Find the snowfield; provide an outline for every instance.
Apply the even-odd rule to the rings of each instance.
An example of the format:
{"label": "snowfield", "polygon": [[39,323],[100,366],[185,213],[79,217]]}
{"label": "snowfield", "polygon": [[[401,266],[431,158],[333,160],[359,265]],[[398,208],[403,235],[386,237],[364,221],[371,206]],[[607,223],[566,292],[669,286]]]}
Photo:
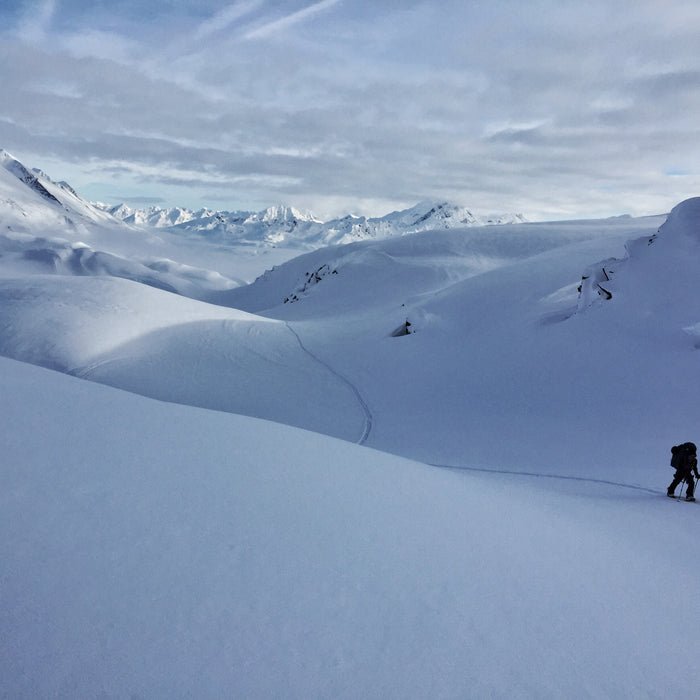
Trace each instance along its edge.
{"label": "snowfield", "polygon": [[700,257],[700,198],[681,203],[667,216],[422,230],[310,250],[270,243],[269,235],[242,244],[166,227],[150,228],[117,220],[3,152],[0,173],[0,390],[5,440],[0,487],[0,698],[220,698],[689,698],[700,680],[691,654],[700,640],[693,600],[700,586],[700,564],[692,546],[699,505],[666,499],[671,445],[698,438],[699,399],[694,389],[700,343],[697,268]]}
{"label": "snowfield", "polygon": [[0,362],[6,438],[2,496],[2,656],[4,697],[336,697],[340,698],[517,697],[693,697],[697,681],[694,672],[679,673],[679,662],[697,642],[697,619],[691,612],[699,575],[697,557],[687,555],[698,506],[668,500],[657,491],[591,482],[528,478],[437,469],[312,433],[244,417],[158,402],[5,359]]}

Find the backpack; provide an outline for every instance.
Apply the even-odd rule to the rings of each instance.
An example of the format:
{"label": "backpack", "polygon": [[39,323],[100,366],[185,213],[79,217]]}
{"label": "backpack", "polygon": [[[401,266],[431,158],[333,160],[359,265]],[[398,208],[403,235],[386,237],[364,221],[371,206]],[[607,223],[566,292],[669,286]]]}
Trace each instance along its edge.
{"label": "backpack", "polygon": [[672,456],[671,459],[670,464],[675,470],[687,468],[690,466],[691,458],[695,458],[697,450],[695,443],[687,442],[680,445],[674,446],[671,449]]}

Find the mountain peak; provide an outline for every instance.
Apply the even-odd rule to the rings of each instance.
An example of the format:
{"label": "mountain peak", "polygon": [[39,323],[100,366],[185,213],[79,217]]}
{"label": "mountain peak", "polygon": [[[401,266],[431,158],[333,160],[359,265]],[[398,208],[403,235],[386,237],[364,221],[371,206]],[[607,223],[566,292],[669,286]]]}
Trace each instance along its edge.
{"label": "mountain peak", "polygon": [[468,208],[445,201],[424,201],[408,211],[417,216],[412,225],[417,226],[427,223],[441,222],[444,227],[474,225],[478,220]]}
{"label": "mountain peak", "polygon": [[50,182],[50,179],[44,175],[40,170],[38,174],[29,170],[19,161],[6,151],[0,150],[0,163],[5,169],[30,188],[42,197],[52,203],[61,205],[61,203],[45,186],[41,181],[42,178]]}
{"label": "mountain peak", "polygon": [[283,224],[299,222],[310,222],[321,223],[310,212],[303,212],[291,206],[283,205],[273,205],[262,211],[250,215],[247,220],[251,222],[261,222],[267,224]]}
{"label": "mountain peak", "polygon": [[[87,221],[104,223],[115,222],[112,218],[105,215],[104,210],[87,202],[65,181],[56,182],[43,171],[37,168],[30,169],[5,150],[0,148],[0,166],[17,180],[5,180],[12,193],[12,197],[18,209],[24,212],[25,218],[30,210],[38,211],[35,197],[37,194],[52,211],[44,210],[48,220],[53,220],[59,228],[73,228],[77,225],[81,225]],[[34,194],[29,194],[28,189]]]}

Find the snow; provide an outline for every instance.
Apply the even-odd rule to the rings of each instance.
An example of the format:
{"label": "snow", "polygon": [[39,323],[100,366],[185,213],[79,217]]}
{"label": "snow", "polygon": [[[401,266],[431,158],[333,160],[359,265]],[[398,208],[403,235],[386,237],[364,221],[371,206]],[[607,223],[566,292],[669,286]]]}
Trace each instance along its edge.
{"label": "snow", "polygon": [[2,359],[2,395],[6,410],[2,521],[4,694],[8,697],[654,697],[692,697],[697,678],[678,671],[678,663],[697,642],[697,621],[684,613],[697,588],[698,565],[679,536],[693,522],[696,505],[669,501],[652,492],[581,481],[558,481],[441,470],[277,424],[150,400]]}
{"label": "snow", "polygon": [[477,226],[524,222],[521,214],[495,214],[487,216],[476,216],[468,208],[445,202],[426,201],[404,211],[391,213],[382,217],[366,218],[351,215],[325,222],[318,220],[311,212],[303,212],[293,207],[278,204],[260,212],[237,212],[201,210],[197,212],[180,208],[163,209],[159,207],[134,210],[123,204],[112,206],[101,204],[97,207],[126,223],[175,228],[180,232],[204,236],[208,239],[226,243],[282,245],[303,250],[313,249],[326,245],[346,244],[360,240],[381,239],[429,230],[448,229],[463,226]]}
{"label": "snow", "polygon": [[[69,221],[56,216],[56,206],[0,167],[0,397],[5,435],[0,487],[0,696],[11,698],[77,697],[590,698],[694,697],[698,679],[691,657],[700,640],[692,603],[700,578],[691,538],[698,505],[666,499],[671,445],[697,438],[696,355],[700,341],[695,265],[700,253],[700,198],[680,203],[668,216],[479,227],[461,226],[314,250],[298,257],[299,247],[246,246],[84,216],[55,188]],[[412,333],[396,338],[391,333],[408,319]],[[77,265],[95,256],[101,264]]]}

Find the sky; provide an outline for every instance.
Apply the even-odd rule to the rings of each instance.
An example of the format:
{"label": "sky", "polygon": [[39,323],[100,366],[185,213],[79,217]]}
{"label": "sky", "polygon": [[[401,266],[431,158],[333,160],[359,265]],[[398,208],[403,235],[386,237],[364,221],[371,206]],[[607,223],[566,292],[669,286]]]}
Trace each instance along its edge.
{"label": "sky", "polygon": [[541,0],[316,0],[150,0],[10,0],[0,4],[0,145],[28,166],[41,168],[56,180],[66,180],[89,200],[113,203],[256,211],[275,204],[289,204],[325,219],[350,213],[379,216],[427,199],[449,200],[481,214],[518,212],[533,220],[665,213],[681,200],[700,194],[700,6],[696,0],[592,0],[588,2]]}

